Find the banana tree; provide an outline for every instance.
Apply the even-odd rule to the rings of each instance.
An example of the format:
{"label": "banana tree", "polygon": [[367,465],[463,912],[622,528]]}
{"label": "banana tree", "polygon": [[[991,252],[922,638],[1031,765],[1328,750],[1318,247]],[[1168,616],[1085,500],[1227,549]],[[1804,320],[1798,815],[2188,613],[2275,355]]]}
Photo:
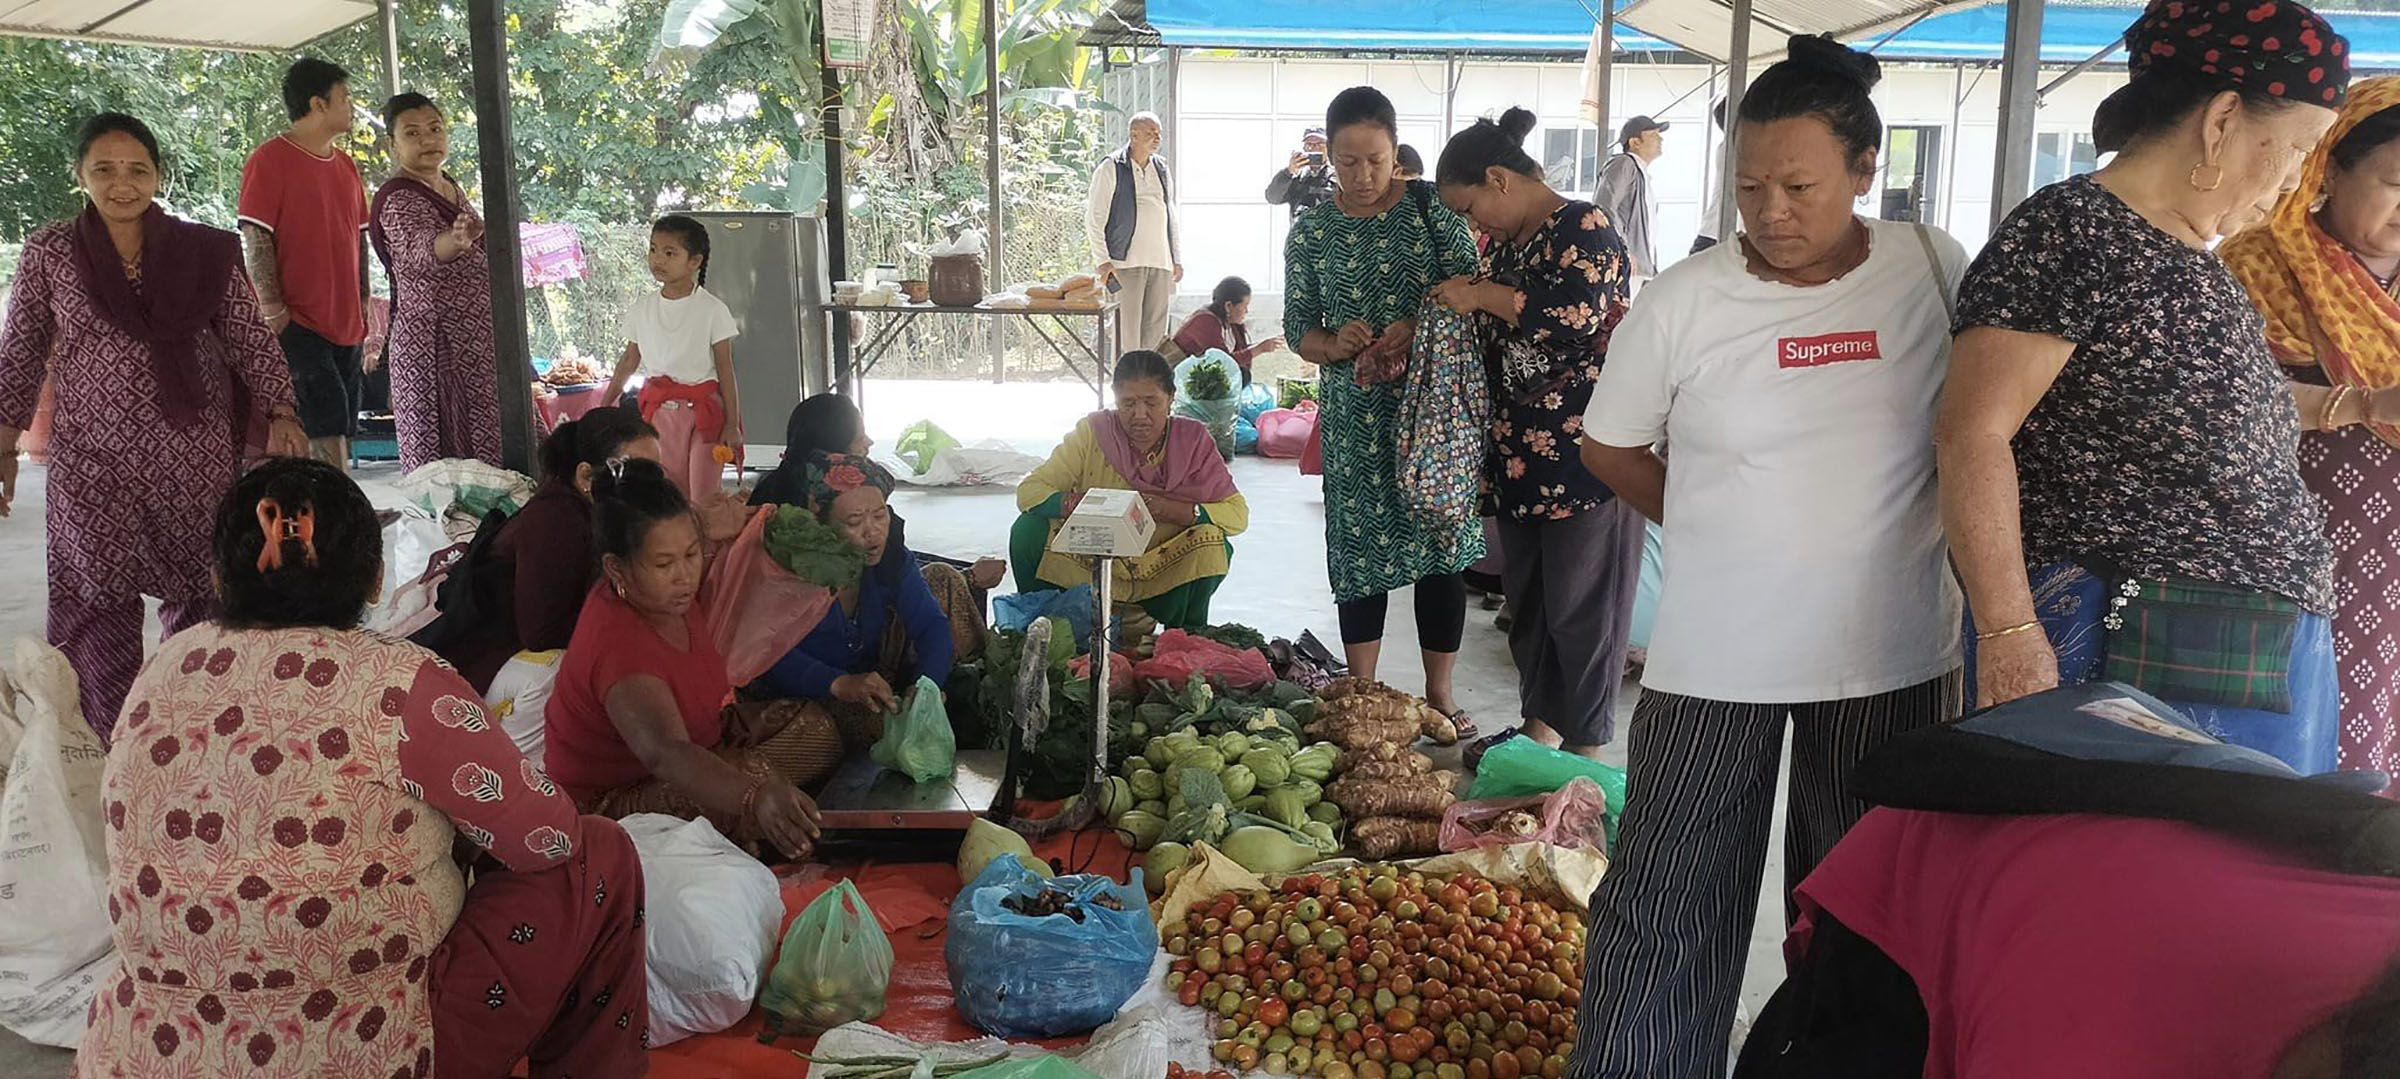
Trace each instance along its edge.
{"label": "banana tree", "polygon": [[[822,141],[822,74],[816,37],[819,12],[817,0],[671,0],[664,14],[650,64],[656,72],[675,74],[707,50],[726,44],[768,38],[788,65],[791,123],[782,140],[789,164],[781,191],[753,189],[744,196],[796,212],[812,208],[825,194],[825,180]],[[773,95],[762,93],[762,108],[778,107]]]}

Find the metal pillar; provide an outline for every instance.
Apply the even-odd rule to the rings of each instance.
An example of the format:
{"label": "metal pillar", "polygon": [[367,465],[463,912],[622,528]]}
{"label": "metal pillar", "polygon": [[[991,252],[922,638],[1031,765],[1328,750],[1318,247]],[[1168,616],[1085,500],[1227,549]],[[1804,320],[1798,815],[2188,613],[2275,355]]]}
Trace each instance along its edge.
{"label": "metal pillar", "polygon": [[1105,789],[1109,776],[1108,743],[1111,705],[1110,668],[1115,642],[1113,628],[1113,590],[1114,558],[1106,556],[1094,557],[1096,591],[1091,671],[1095,710],[1093,763],[1089,781],[1090,786]]}
{"label": "metal pillar", "polygon": [[2014,206],[2030,194],[2033,150],[2038,106],[2039,51],[2043,9],[2042,0],[2008,0],[2001,76],[1999,117],[1990,223],[1995,233]]}
{"label": "metal pillar", "polygon": [[[820,19],[819,38],[822,103],[820,107],[826,187],[825,196],[826,263],[829,282],[847,279],[846,217],[847,213],[844,174],[845,155],[840,118],[842,89],[839,76],[831,64],[822,62],[822,46],[825,32]],[[833,386],[835,391],[856,398],[859,390],[852,367],[851,314],[837,310],[829,314]],[[802,167],[795,159],[791,167]]]}
{"label": "metal pillar", "polygon": [[1940,206],[1940,225],[1945,231],[1953,228],[1953,215],[1957,194],[1956,180],[1958,159],[1960,155],[1962,113],[1966,90],[1963,78],[1963,64],[1953,63],[1953,107],[1948,134],[1951,144],[1944,158],[1943,196]]}
{"label": "metal pillar", "polygon": [[[1605,162],[1614,150],[1610,126],[1613,91],[1613,56],[1614,50],[1613,25],[1616,6],[1615,0],[1602,0],[1599,22],[1599,55],[1596,62],[1597,84],[1595,91],[1596,161]],[[1598,193],[1597,171],[1594,177],[1594,196]]]}
{"label": "metal pillar", "polygon": [[[1444,83],[1442,132],[1445,145],[1449,136],[1457,131],[1455,108],[1456,91],[1460,83],[1460,75],[1456,51],[1447,51],[1444,55]],[[1438,160],[1440,147],[1433,149]]]}
{"label": "metal pillar", "polygon": [[507,67],[506,13],[504,0],[469,0],[470,56],[474,88],[486,248],[492,306],[493,353],[504,465],[529,475],[534,471],[535,425],[531,385],[532,377],[519,230],[521,213],[514,170]]}
{"label": "metal pillar", "polygon": [[397,0],[378,0],[378,15],[382,50],[384,83],[387,99],[402,92],[400,65]]}
{"label": "metal pillar", "polygon": [[[1723,129],[1726,167],[1718,181],[1720,195],[1717,226],[1720,242],[1731,242],[1738,234],[1738,207],[1735,193],[1738,153],[1739,112],[1749,77],[1749,58],[1751,50],[1752,0],[1732,0],[1732,26],[1726,100],[1727,122]],[[2015,0],[2015,2],[2039,2],[2039,0]]]}
{"label": "metal pillar", "polygon": [[[982,0],[982,48],[987,81],[985,134],[987,145],[986,177],[988,196],[986,236],[987,248],[987,281],[996,291],[1009,279],[1004,260],[1001,156],[1002,152],[1000,112],[1002,79],[997,56],[997,23],[999,16],[997,0]],[[989,322],[991,358],[995,381],[999,380],[1005,364],[1008,321],[992,318]]]}

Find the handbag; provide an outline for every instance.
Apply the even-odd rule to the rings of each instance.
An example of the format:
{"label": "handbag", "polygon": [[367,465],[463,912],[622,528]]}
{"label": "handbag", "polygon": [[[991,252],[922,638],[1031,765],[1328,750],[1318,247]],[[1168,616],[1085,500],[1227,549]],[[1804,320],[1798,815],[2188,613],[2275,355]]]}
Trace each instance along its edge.
{"label": "handbag", "polygon": [[1492,402],[1484,377],[1480,345],[1472,317],[1450,309],[1429,297],[1420,306],[1397,422],[1396,477],[1405,506],[1445,539],[1476,519],[1481,475],[1488,447]]}
{"label": "handbag", "polygon": [[2278,595],[2230,585],[2179,577],[2143,579],[2098,574],[2110,582],[2108,608],[2100,620],[2107,634],[2102,677],[2139,688],[2162,699],[2280,713],[2292,711],[2291,665],[2301,612],[2300,604]]}

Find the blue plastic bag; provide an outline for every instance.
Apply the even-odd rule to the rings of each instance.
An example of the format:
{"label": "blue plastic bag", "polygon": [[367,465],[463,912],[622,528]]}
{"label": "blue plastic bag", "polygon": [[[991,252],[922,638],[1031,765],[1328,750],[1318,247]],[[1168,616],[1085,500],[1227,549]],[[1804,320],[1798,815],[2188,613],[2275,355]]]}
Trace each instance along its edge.
{"label": "blue plastic bag", "polygon": [[1264,386],[1254,382],[1241,390],[1238,399],[1238,417],[1254,425],[1260,415],[1276,406],[1275,395]]}
{"label": "blue plastic bag", "polygon": [[1078,654],[1088,650],[1092,638],[1095,598],[1092,585],[1081,584],[1071,588],[1042,590],[994,596],[992,602],[995,627],[1003,631],[1023,632],[1032,622],[1043,617],[1054,616],[1064,619],[1070,627]]}
{"label": "blue plastic bag", "polygon": [[1257,429],[1251,418],[1237,418],[1234,424],[1233,433],[1234,447],[1236,454],[1256,454],[1259,437]]}
{"label": "blue plastic bag", "polygon": [[[969,1025],[1003,1038],[1045,1038],[1087,1033],[1110,1020],[1147,979],[1160,945],[1137,867],[1130,886],[1096,874],[1041,878],[1012,855],[996,859],[955,899],[949,917],[945,957],[957,1011]],[[1066,892],[1083,917],[1079,923],[1063,913],[1031,918],[1004,908],[1001,902],[1012,897],[1031,898],[1046,890]],[[1123,908],[1113,911],[1095,901],[1109,895]]]}

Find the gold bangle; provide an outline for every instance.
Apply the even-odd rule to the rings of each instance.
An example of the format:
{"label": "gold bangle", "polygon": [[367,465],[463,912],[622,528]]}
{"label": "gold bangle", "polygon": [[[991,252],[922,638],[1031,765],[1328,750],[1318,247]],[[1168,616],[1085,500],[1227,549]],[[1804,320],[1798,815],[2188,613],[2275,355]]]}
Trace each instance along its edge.
{"label": "gold bangle", "polygon": [[2320,417],[2320,430],[2330,431],[2338,429],[2336,415],[2345,399],[2352,391],[2352,387],[2345,385],[2333,386]]}
{"label": "gold bangle", "polygon": [[1974,639],[1979,643],[2013,635],[2036,629],[2041,626],[2041,621],[2035,619],[1994,631],[1978,633]]}

